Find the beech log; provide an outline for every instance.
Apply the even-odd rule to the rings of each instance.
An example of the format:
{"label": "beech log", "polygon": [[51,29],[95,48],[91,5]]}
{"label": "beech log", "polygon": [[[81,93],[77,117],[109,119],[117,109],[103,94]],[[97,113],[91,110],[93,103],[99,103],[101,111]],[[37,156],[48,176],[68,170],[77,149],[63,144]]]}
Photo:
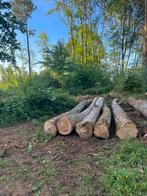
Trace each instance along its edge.
{"label": "beech log", "polygon": [[83,120],[84,117],[89,114],[92,109],[94,106],[97,100],[97,98],[94,98],[92,102],[89,107],[82,112],[77,114],[71,114],[73,115],[66,114],[58,118],[60,119],[57,122],[57,126],[59,133],[63,135],[67,135],[70,134],[75,127],[76,124],[82,120]]}
{"label": "beech log", "polygon": [[92,136],[93,134],[94,126],[97,121],[97,120],[99,116],[104,103],[104,98],[102,97],[100,97],[96,102],[95,106],[93,108],[89,114],[80,122],[77,124],[76,125],[76,131],[78,134],[82,139],[86,139]]}
{"label": "beech log", "polygon": [[56,124],[58,120],[62,115],[67,114],[65,115],[75,114],[81,112],[85,107],[89,106],[89,104],[93,101],[91,100],[85,100],[83,101],[82,101],[76,106],[71,110],[65,113],[59,115],[51,119],[47,120],[44,124],[44,131],[48,134],[52,136],[55,136],[57,133],[57,128]]}
{"label": "beech log", "polygon": [[110,132],[109,131],[110,126],[111,122],[111,111],[107,105],[105,104],[104,103],[102,114],[99,119],[95,126],[94,130],[94,134],[96,137],[105,138],[103,139],[108,139],[109,137]]}
{"label": "beech log", "polygon": [[125,112],[120,106],[117,102],[117,101],[115,98],[112,103],[112,108],[114,115],[115,122],[116,124],[116,132],[117,136],[121,139],[127,139],[136,138],[138,134],[138,130],[136,126],[131,120]]}
{"label": "beech log", "polygon": [[129,97],[128,100],[129,105],[133,106],[135,109],[142,113],[142,115],[146,117],[147,119],[147,101],[146,101],[139,99],[138,100],[132,97]]}

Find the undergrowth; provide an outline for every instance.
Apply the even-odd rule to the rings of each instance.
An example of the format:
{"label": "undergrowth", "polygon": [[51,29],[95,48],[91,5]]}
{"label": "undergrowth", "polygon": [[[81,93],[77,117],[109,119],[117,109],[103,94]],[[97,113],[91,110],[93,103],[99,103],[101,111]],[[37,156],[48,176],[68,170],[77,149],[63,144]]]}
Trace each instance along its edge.
{"label": "undergrowth", "polygon": [[106,156],[98,154],[100,155],[97,159],[97,164],[98,166],[102,166],[104,170],[104,173],[102,177],[102,182],[106,190],[110,195],[117,196],[139,196],[146,195],[147,191],[147,149],[145,145],[138,141],[134,141],[126,140],[128,141],[123,141],[120,147],[116,152],[109,151],[104,155]]}

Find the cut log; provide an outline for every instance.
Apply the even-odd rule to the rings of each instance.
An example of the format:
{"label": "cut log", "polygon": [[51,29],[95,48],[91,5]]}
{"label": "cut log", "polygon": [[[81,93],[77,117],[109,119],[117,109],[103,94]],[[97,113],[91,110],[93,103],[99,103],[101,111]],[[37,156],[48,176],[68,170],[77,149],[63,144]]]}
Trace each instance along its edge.
{"label": "cut log", "polygon": [[138,134],[138,130],[136,126],[131,120],[125,112],[120,106],[117,102],[117,101],[115,98],[112,103],[112,108],[114,115],[115,122],[116,124],[116,132],[117,136],[121,139],[127,139],[136,138]]}
{"label": "cut log", "polygon": [[89,114],[80,122],[77,124],[76,125],[76,131],[78,134],[82,139],[86,139],[92,136],[93,134],[94,126],[97,121],[97,120],[99,116],[104,103],[104,98],[102,97],[100,97],[96,102],[95,106],[93,108]]}
{"label": "cut log", "polygon": [[63,116],[61,116],[57,122],[57,126],[59,133],[63,135],[67,135],[71,133],[74,128],[76,124],[82,120],[83,120],[84,117],[89,114],[90,110],[91,111],[95,104],[97,100],[97,98],[94,98],[92,102],[88,108],[82,112],[77,114],[74,114],[70,115],[66,114]]}
{"label": "cut log", "polygon": [[63,114],[61,114],[51,119],[47,120],[44,124],[44,131],[48,134],[52,136],[55,136],[57,133],[57,128],[56,124],[58,120],[61,116],[65,114],[68,115],[75,114],[81,112],[84,108],[85,110],[85,107],[89,106],[89,104],[93,101],[91,100],[85,100],[83,101],[82,101],[76,106],[71,110]]}
{"label": "cut log", "polygon": [[129,105],[133,106],[133,107],[141,113],[143,113],[141,114],[147,118],[147,101],[146,101],[139,99],[138,100],[132,97],[129,97],[128,100]]}
{"label": "cut log", "polygon": [[103,139],[108,139],[109,137],[110,132],[109,131],[110,126],[111,122],[111,111],[107,105],[105,104],[104,103],[102,114],[99,119],[95,126],[94,130],[94,134],[96,137],[105,138]]}

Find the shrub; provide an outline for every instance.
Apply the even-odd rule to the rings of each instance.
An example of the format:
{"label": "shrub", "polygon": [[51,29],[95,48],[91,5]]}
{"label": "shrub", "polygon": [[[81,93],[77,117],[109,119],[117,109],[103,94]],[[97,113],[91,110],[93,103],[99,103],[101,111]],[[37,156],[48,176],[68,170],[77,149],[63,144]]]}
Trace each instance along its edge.
{"label": "shrub", "polygon": [[[104,71],[94,65],[88,64],[82,64],[84,65],[78,64],[80,65],[75,65],[75,66],[72,71],[72,75],[71,73],[69,74],[64,78],[65,82],[64,86],[66,90],[67,90],[72,94],[76,95],[77,94],[85,94],[88,92],[84,93],[84,92],[89,90],[90,93],[96,90],[96,93],[96,94],[101,91],[98,89],[106,88],[110,89],[111,84],[111,80],[110,79],[104,72]],[[96,89],[95,90],[91,90],[94,89]]]}
{"label": "shrub", "polygon": [[125,81],[124,88],[123,90],[128,92],[139,93],[143,92],[145,89],[145,84],[144,80],[145,81],[143,76],[143,72],[139,71],[135,72],[136,71],[129,71],[127,78]]}
{"label": "shrub", "polygon": [[144,72],[142,69],[131,69],[126,72],[122,71],[124,72],[119,73],[115,79],[114,80],[114,90],[121,92],[123,91],[123,92],[140,93],[144,92],[146,89],[145,77]]}
{"label": "shrub", "polygon": [[51,89],[38,89],[38,91],[33,90],[29,93],[24,96],[25,97],[13,96],[12,98],[8,98],[1,101],[0,102],[0,125],[5,125],[14,122],[18,122],[26,120],[39,119],[43,117],[46,118],[53,116],[68,110],[74,106],[75,102],[73,98],[69,97],[69,95],[65,93],[56,91],[53,92]]}

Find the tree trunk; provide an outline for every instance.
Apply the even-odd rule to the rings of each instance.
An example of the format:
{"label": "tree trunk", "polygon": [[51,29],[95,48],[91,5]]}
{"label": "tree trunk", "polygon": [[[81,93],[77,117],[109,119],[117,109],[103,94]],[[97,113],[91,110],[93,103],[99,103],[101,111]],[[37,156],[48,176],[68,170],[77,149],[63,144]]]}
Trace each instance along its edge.
{"label": "tree trunk", "polygon": [[127,139],[136,138],[138,134],[138,130],[136,126],[130,119],[128,116],[120,106],[117,102],[117,101],[115,98],[112,103],[112,108],[114,115],[116,126],[116,132],[117,136],[121,139]]}
{"label": "tree trunk", "polygon": [[103,109],[102,115],[100,117],[98,121],[95,126],[94,133],[95,136],[98,137],[106,139],[110,138],[109,137],[109,131],[111,120],[111,110],[109,108],[106,104],[104,104]]}
{"label": "tree trunk", "polygon": [[147,71],[147,0],[145,0],[145,19],[144,32],[144,66]]}
{"label": "tree trunk", "polygon": [[143,113],[141,114],[147,118],[147,101],[141,100],[142,99],[136,100],[135,98],[131,97],[129,97],[128,102],[128,103],[140,112]]}
{"label": "tree trunk", "polygon": [[86,100],[82,101],[76,106],[71,110],[63,114],[61,114],[51,119],[47,120],[44,124],[44,131],[48,134],[52,136],[55,136],[57,133],[57,128],[56,124],[58,120],[61,116],[65,114],[65,115],[69,115],[74,114],[81,112],[84,108],[90,104],[92,100]]}
{"label": "tree trunk", "polygon": [[27,44],[27,48],[28,58],[29,68],[29,72],[30,86],[32,82],[32,73],[31,60],[30,51],[29,38],[28,26],[26,22],[26,30]]}
{"label": "tree trunk", "polygon": [[63,135],[67,135],[71,133],[77,123],[84,119],[85,116],[89,114],[90,110],[91,111],[95,104],[97,100],[97,98],[94,98],[92,102],[88,108],[82,112],[77,114],[73,114],[71,115],[65,114],[65,115],[60,117],[57,123],[57,127],[59,131],[59,133]]}
{"label": "tree trunk", "polygon": [[86,139],[92,136],[93,134],[93,132],[94,126],[99,116],[104,103],[104,98],[102,97],[100,97],[97,101],[95,105],[91,111],[82,121],[77,124],[76,125],[76,131],[78,134],[82,139]]}

